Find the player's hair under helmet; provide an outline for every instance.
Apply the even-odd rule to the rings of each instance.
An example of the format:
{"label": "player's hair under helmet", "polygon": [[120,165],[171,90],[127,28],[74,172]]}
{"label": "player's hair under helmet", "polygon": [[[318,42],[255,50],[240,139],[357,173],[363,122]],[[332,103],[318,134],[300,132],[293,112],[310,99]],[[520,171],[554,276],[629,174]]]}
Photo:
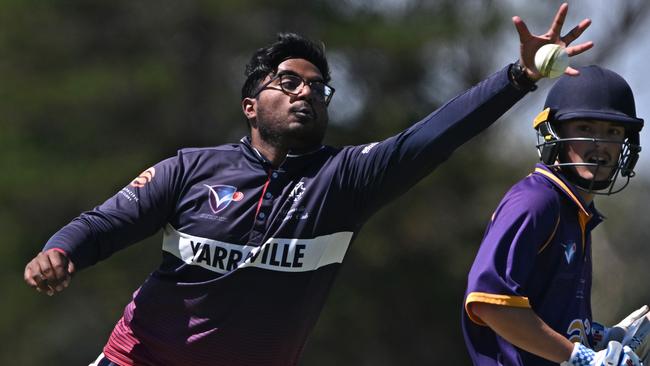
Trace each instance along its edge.
{"label": "player's hair under helmet", "polygon": [[[559,167],[565,176],[580,189],[597,194],[611,194],[621,191],[629,183],[629,179],[635,175],[634,168],[641,150],[639,139],[639,133],[643,126],[643,119],[637,118],[633,93],[626,81],[616,72],[594,65],[577,68],[581,74],[575,77],[563,75],[550,90],[546,100],[544,110],[534,119],[534,127],[537,131],[538,137],[537,147],[542,163],[551,167]],[[562,160],[560,154],[566,142],[579,141],[598,143],[619,143],[623,146],[616,165],[602,166],[611,169],[611,173],[606,180],[588,180],[581,177],[571,169],[562,169],[563,167],[578,166],[594,167],[597,171],[602,165],[598,162],[570,163]],[[596,120],[613,122],[625,127],[625,138],[623,142],[593,138],[561,138],[556,132],[556,127],[563,122],[577,119],[582,120]],[[622,184],[615,184],[619,174],[626,179]]]}

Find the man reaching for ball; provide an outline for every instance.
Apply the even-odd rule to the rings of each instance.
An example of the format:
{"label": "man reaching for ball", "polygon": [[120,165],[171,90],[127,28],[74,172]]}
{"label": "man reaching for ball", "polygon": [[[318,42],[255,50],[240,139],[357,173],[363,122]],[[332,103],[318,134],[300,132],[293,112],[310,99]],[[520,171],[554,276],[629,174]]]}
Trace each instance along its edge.
{"label": "man reaching for ball", "polygon": [[[403,132],[377,143],[339,148],[321,145],[328,123],[328,105],[334,94],[323,48],[295,34],[282,34],[278,41],[255,52],[247,66],[241,106],[251,133],[236,143],[209,148],[180,150],[177,156],[159,162],[95,210],[83,214],[57,232],[25,268],[25,281],[36,289],[51,295],[67,287],[72,270],[81,270],[163,229],[162,263],[135,293],[94,365],[285,366],[297,364],[305,342],[315,324],[347,250],[367,218],[435,169],[459,146],[497,120],[506,111],[532,89],[541,77],[533,65],[534,53],[544,44],[555,43],[566,47],[590,25],[586,19],[564,37],[559,37],[568,7],[565,3],[559,10],[547,35],[532,36],[518,17],[513,19],[520,36],[520,62],[505,67]],[[577,55],[593,46],[588,42],[567,48],[570,55]]]}

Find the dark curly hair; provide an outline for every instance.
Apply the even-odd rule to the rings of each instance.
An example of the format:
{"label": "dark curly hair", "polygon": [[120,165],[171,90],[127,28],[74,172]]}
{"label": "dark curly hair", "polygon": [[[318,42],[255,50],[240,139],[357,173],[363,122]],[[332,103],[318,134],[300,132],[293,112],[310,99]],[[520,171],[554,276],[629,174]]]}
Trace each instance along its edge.
{"label": "dark curly hair", "polygon": [[246,80],[242,88],[242,99],[249,97],[253,97],[259,85],[266,76],[276,72],[279,64],[288,59],[293,58],[300,58],[305,59],[315,65],[321,73],[325,83],[330,82],[330,73],[328,63],[324,51],[324,47],[313,42],[295,33],[279,33],[277,41],[267,47],[261,48],[254,53],[246,67],[245,72]]}

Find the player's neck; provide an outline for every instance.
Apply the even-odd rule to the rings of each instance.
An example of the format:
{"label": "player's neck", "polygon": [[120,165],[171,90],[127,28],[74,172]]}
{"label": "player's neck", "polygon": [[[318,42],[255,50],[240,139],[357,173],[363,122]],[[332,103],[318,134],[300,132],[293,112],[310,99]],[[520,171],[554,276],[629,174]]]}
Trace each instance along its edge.
{"label": "player's neck", "polygon": [[589,205],[592,202],[595,195],[593,193],[589,193],[578,189],[577,192],[585,205]]}
{"label": "player's neck", "polygon": [[272,144],[267,144],[263,139],[259,139],[251,138],[251,145],[270,162],[273,167],[275,168],[279,167],[286,158],[288,152],[288,148],[281,148]]}

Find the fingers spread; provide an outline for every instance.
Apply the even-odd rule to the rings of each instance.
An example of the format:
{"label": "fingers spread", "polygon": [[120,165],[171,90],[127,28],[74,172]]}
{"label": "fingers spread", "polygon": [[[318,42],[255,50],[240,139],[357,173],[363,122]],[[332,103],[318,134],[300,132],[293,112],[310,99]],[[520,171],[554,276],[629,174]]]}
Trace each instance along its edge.
{"label": "fingers spread", "polygon": [[582,53],[590,49],[594,46],[594,42],[588,41],[575,46],[567,47],[565,50],[567,54],[571,57]]}
{"label": "fingers spread", "polygon": [[568,10],[568,3],[563,3],[558,10],[551,26],[548,32],[552,39],[560,36],[562,26],[563,26]]}
{"label": "fingers spread", "polygon": [[562,41],[566,44],[564,45],[568,45],[571,43],[581,35],[591,24],[591,20],[589,19],[584,19],[562,38]]}
{"label": "fingers spread", "polygon": [[532,36],[529,30],[526,25],[520,17],[516,16],[515,15],[512,19],[514,25],[519,35],[520,42],[523,43]]}

